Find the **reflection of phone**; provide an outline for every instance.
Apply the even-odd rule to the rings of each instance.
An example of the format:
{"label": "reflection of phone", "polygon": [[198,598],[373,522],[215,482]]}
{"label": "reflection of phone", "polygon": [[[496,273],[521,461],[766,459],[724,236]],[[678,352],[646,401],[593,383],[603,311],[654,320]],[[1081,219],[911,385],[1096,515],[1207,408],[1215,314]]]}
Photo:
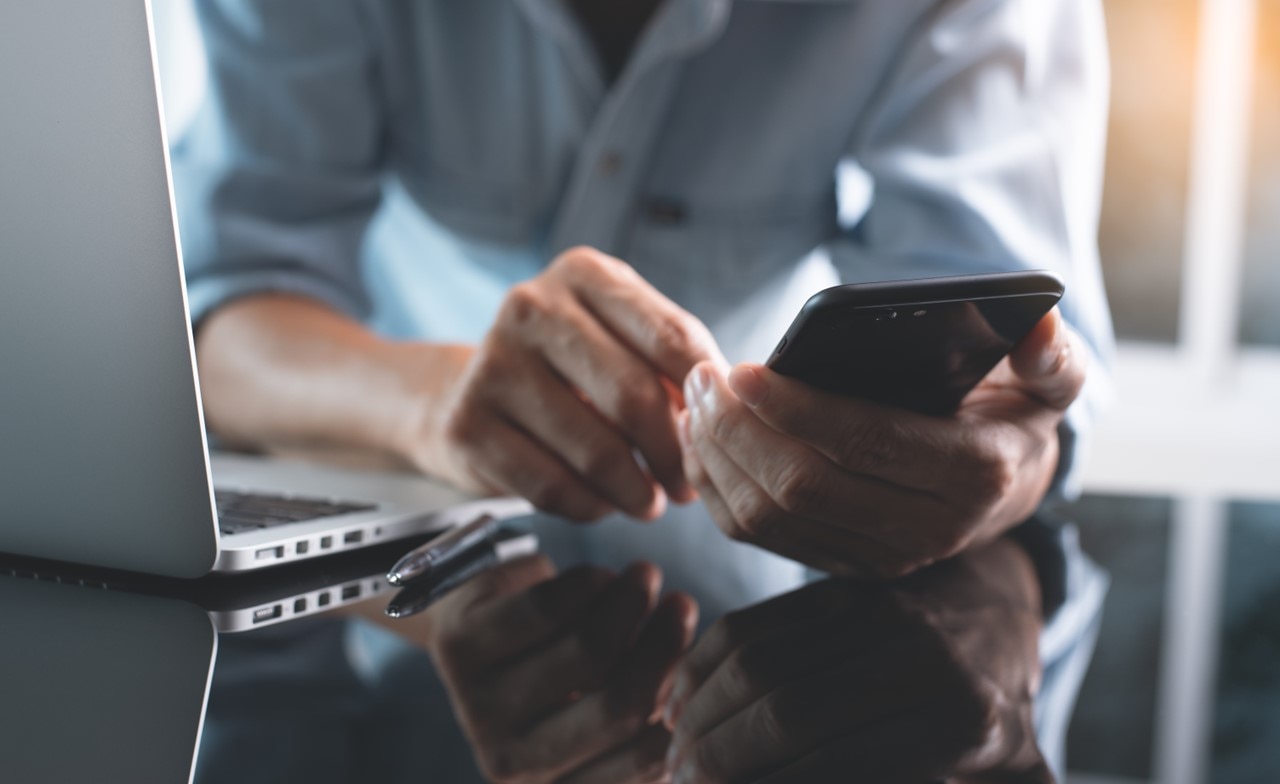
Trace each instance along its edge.
{"label": "reflection of phone", "polygon": [[1063,282],[1049,272],[1031,271],[838,286],[819,292],[806,303],[766,364],[777,372],[827,391],[935,415],[953,413],[965,395],[987,375],[1062,297]]}

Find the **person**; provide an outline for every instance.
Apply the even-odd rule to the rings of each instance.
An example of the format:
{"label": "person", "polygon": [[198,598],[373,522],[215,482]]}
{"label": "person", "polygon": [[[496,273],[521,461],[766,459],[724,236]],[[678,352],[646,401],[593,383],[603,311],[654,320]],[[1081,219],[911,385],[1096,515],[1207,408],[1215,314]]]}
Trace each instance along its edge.
{"label": "person", "polygon": [[[1022,660],[1001,672],[1018,677],[976,698],[974,689],[943,689],[962,709],[938,712],[964,752],[941,755],[946,776],[1028,760],[1018,751],[989,745],[1032,720],[1041,736],[1032,768],[1061,771],[1061,736],[1088,655],[1104,580],[1078,551],[1070,527],[1035,518],[1042,501],[1078,491],[1081,444],[1104,392],[1100,363],[1109,354],[1109,325],[1095,251],[1107,76],[1098,3],[1077,0],[909,0],[897,3],[629,0],[626,3],[472,0],[472,3],[399,3],[391,0],[201,0],[198,6],[210,64],[210,98],[174,151],[174,174],[208,426],[230,446],[356,458],[421,470],[473,491],[521,494],[548,513],[593,527],[548,520],[539,529],[548,550],[561,563],[585,562],[619,570],[630,561],[656,562],[677,595],[656,609],[658,575],[648,564],[605,576],[647,585],[643,612],[624,622],[627,640],[684,640],[697,602],[705,619],[742,626],[727,613],[790,593],[802,596],[812,568],[838,577],[843,591],[867,581],[927,574],[976,552],[993,556],[1007,580],[988,582],[974,608],[1041,606],[1043,684],[1023,634],[974,627],[948,637],[944,592],[922,591],[905,604],[866,587],[872,619],[860,620],[896,640],[912,639],[937,656],[861,652],[906,668],[931,663],[965,685],[992,681],[979,664]],[[949,419],[833,398],[741,361],[764,357],[806,295],[829,283],[1050,267],[1067,281],[1061,312],[1054,312]],[[664,726],[676,733],[674,745],[652,723],[676,659],[656,654],[648,660],[653,690],[627,704],[646,716],[614,740],[618,749],[641,749],[640,778],[668,774],[651,756],[661,749],[686,780],[743,780],[806,757],[838,722],[819,727],[794,713],[771,737],[733,736],[728,728],[702,752],[698,676],[681,670],[684,685]],[[449,640],[475,635],[499,639],[503,626],[428,624],[420,642],[433,653],[486,774],[499,780],[548,780],[573,774],[527,756],[538,749],[498,742],[469,706],[485,691],[451,664]],[[501,570],[482,598],[505,603],[578,572],[558,573],[548,560]],[[592,605],[579,604],[536,640],[592,629]],[[719,770],[726,746],[750,741],[761,752],[750,770]],[[552,703],[580,704],[610,679],[560,686]],[[743,670],[747,682],[784,678],[799,662]],[[629,650],[605,645],[601,660],[625,668]],[[948,650],[1000,650],[980,659],[944,655]],[[745,643],[730,633],[708,662]],[[867,683],[836,680],[846,702]],[[822,626],[848,621],[849,612],[820,613]],[[897,618],[921,634],[890,635]],[[786,636],[774,619],[757,633]],[[879,748],[907,748],[897,734]],[[513,653],[539,661],[538,646]],[[909,721],[881,732],[918,731]]]}

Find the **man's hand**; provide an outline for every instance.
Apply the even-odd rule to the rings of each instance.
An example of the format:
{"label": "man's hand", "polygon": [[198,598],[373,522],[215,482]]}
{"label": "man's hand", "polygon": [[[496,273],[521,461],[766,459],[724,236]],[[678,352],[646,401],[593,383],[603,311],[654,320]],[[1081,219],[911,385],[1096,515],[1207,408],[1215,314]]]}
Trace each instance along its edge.
{"label": "man's hand", "polygon": [[940,418],[825,393],[756,365],[739,365],[725,378],[712,363],[702,363],[691,372],[684,390],[690,414],[679,423],[686,469],[719,526],[728,536],[752,543],[835,574],[885,578],[901,576],[994,538],[1032,514],[1049,486],[1058,462],[1057,426],[1084,383],[1086,356],[1079,339],[1054,309],[964,401],[956,415]]}
{"label": "man's hand", "polygon": [[422,637],[445,682],[457,716],[487,778],[498,783],[642,784],[663,778],[670,735],[658,719],[658,709],[678,659],[692,638],[698,609],[689,597],[674,593],[657,602],[661,576],[651,564],[636,564],[620,575],[585,566],[557,576],[548,560],[540,556],[505,564],[468,582],[424,614]]}
{"label": "man's hand", "polygon": [[712,783],[820,784],[834,782],[914,784],[945,779],[1042,784],[1053,780],[1035,741],[1031,704],[1039,683],[1038,639],[1040,624],[1039,593],[1032,565],[1018,546],[1004,539],[893,583],[831,579],[722,618],[700,640],[679,668],[666,717],[675,734],[671,753],[675,784]]}
{"label": "man's hand", "polygon": [[436,400],[423,409],[422,426],[411,430],[412,442],[403,448],[420,467],[470,489],[522,495],[540,508],[579,521],[593,520],[617,509],[643,520],[661,515],[667,497],[682,503],[695,497],[685,478],[676,430],[676,415],[683,406],[678,387],[698,361],[725,362],[703,324],[659,293],[623,262],[585,247],[565,252],[539,277],[514,287],[505,299],[497,320],[482,345],[471,353],[455,387],[442,406]]}

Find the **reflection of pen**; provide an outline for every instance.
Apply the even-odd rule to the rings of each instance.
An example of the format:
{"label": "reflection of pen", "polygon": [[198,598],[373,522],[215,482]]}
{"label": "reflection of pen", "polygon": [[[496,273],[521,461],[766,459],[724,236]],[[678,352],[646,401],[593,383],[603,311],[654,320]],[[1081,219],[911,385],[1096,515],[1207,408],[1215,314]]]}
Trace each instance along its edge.
{"label": "reflection of pen", "polygon": [[402,586],[432,572],[443,568],[453,560],[486,540],[498,524],[495,518],[488,514],[483,514],[469,522],[452,529],[409,552],[398,561],[387,574],[387,581],[393,585]]}
{"label": "reflection of pen", "polygon": [[451,557],[441,565],[408,584],[388,604],[384,613],[393,618],[406,618],[421,612],[470,578],[496,565],[534,552],[537,548],[537,538],[531,534],[506,531],[499,531],[494,536],[471,542],[471,546],[461,550],[453,551]]}

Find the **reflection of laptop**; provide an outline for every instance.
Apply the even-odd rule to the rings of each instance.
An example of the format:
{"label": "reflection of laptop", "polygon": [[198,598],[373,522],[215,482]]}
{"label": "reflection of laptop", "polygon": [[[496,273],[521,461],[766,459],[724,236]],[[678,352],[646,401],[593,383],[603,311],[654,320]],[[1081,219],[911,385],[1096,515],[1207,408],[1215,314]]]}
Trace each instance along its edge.
{"label": "reflection of laptop", "polygon": [[127,782],[131,784],[171,784],[191,781],[218,641],[211,620],[201,608],[185,601],[10,578],[0,574],[0,617],[4,618],[6,643],[0,646],[0,691],[5,697],[0,717],[0,768],[4,781],[26,784],[61,784],[65,782]]}
{"label": "reflection of laptop", "polygon": [[[265,627],[318,614],[400,590],[386,581],[387,567],[395,562],[406,550],[430,540],[435,534],[421,534],[398,542],[386,543],[331,557],[298,562],[278,568],[233,575],[212,575],[196,580],[184,580],[0,554],[0,578],[13,577],[73,586],[98,592],[108,590],[182,600],[197,605],[207,613],[219,633],[232,633]],[[493,535],[499,549],[510,556],[525,555],[538,549],[533,533],[503,529]]]}
{"label": "reflection of laptop", "polygon": [[448,525],[485,510],[502,517],[528,507],[519,502],[477,502],[458,510],[467,497],[439,483],[417,478],[317,469],[262,459],[208,456],[168,174],[147,0],[45,0],[0,3],[0,232],[0,503],[0,551],[180,577],[258,568],[389,540]]}

